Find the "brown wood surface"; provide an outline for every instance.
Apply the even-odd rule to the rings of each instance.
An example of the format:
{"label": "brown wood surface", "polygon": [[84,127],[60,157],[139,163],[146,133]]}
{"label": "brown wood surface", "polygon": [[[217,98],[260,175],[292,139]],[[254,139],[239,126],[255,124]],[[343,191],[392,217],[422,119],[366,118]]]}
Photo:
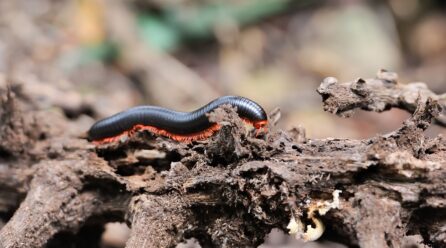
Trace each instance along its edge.
{"label": "brown wood surface", "polygon": [[70,127],[70,120],[51,112],[35,109],[32,101],[16,86],[1,91],[0,122],[0,210],[6,223],[0,223],[0,248],[53,246],[69,233],[76,240],[86,239],[84,235],[100,238],[101,224],[112,221],[125,221],[131,228],[131,235],[126,247],[173,247],[186,238],[195,237],[203,247],[253,247],[262,243],[266,234],[275,227],[285,230],[293,214],[307,224],[312,224],[307,215],[308,208],[317,202],[331,201],[333,190],[341,190],[339,209],[331,209],[325,216],[318,216],[327,228],[321,239],[335,240],[351,246],[372,247],[446,247],[446,140],[442,137],[427,138],[423,133],[433,121],[441,125],[445,124],[442,109],[446,104],[445,96],[433,94],[423,83],[400,84],[393,73],[381,71],[377,78],[343,83],[339,83],[333,78],[326,78],[318,89],[327,111],[346,116],[359,109],[381,112],[394,107],[402,108],[414,114],[397,129],[390,133],[363,140],[339,139],[307,139],[302,129],[283,131],[271,127],[267,136],[255,137],[253,132],[247,130],[232,108],[225,107],[211,114],[210,119],[223,125],[222,130],[208,140],[187,144],[180,143],[146,133],[141,133],[120,143],[96,148],[85,140],[69,135],[65,130]]}

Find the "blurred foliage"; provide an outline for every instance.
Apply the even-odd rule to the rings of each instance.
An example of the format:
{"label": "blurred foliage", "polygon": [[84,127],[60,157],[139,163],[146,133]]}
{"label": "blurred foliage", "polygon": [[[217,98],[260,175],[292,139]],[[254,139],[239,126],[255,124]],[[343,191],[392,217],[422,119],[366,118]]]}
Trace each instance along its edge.
{"label": "blurred foliage", "polygon": [[144,15],[140,15],[138,19],[138,28],[141,36],[144,41],[152,47],[159,50],[166,51],[172,51],[180,45],[181,39],[181,29],[170,24],[165,22],[163,19],[149,14]]}
{"label": "blurred foliage", "polygon": [[183,39],[199,39],[208,38],[213,35],[216,28],[231,25],[244,25],[255,22],[284,11],[290,6],[292,0],[249,0],[236,4],[230,1],[218,1],[190,6],[175,7],[167,6],[157,13],[152,13],[149,11],[144,11],[139,14],[139,29],[144,40],[153,48],[165,51],[172,51],[180,45]]}
{"label": "blurred foliage", "polygon": [[83,65],[89,64],[96,61],[100,61],[107,62],[115,60],[119,55],[119,50],[117,46],[113,42],[105,41],[101,43],[86,44],[76,49],[70,53],[66,54],[63,58],[63,64],[65,68],[69,70],[77,67]]}

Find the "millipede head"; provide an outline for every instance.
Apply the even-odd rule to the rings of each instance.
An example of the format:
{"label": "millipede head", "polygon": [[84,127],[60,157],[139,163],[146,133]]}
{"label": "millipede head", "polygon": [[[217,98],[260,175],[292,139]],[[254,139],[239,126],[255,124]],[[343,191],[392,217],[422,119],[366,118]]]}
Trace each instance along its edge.
{"label": "millipede head", "polygon": [[261,129],[266,127],[268,123],[268,121],[266,120],[260,120],[262,121],[257,121],[253,123],[253,126],[257,129]]}
{"label": "millipede head", "polygon": [[268,126],[267,128],[268,122],[267,120],[263,120],[259,121],[253,122],[253,125],[257,130],[255,135],[258,136],[259,136],[261,132],[266,133],[268,130]]}

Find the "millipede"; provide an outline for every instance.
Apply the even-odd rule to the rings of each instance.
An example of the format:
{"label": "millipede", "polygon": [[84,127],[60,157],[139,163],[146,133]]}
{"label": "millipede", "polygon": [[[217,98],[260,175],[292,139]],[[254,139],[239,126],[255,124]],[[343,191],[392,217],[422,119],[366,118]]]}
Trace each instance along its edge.
{"label": "millipede", "polygon": [[253,126],[257,131],[266,130],[268,121],[267,116],[263,108],[255,102],[249,99],[238,96],[223,96],[212,101],[197,110],[190,112],[181,112],[155,106],[140,106],[134,107],[101,120],[92,125],[88,132],[88,139],[96,144],[102,144],[114,142],[120,140],[122,136],[128,136],[140,131],[147,131],[160,136],[164,136],[177,141],[184,142],[189,142],[209,138],[222,127],[217,123],[213,123],[209,121],[207,114],[213,111],[223,105],[229,105],[236,107],[237,113],[243,121]]}

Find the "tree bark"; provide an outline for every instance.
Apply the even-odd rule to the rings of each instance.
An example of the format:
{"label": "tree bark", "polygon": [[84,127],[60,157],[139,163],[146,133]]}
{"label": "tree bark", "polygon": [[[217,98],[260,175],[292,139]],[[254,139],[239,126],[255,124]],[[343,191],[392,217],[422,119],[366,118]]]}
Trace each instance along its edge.
{"label": "tree bark", "polygon": [[325,110],[348,117],[355,108],[381,112],[397,106],[413,114],[399,129],[387,134],[363,140],[339,139],[306,139],[302,129],[283,131],[270,127],[269,133],[262,137],[255,137],[254,132],[246,130],[242,121],[231,107],[226,106],[209,115],[210,120],[221,124],[223,129],[207,140],[186,144],[142,132],[117,143],[95,147],[84,140],[70,136],[62,131],[69,126],[69,120],[47,113],[43,116],[25,96],[21,95],[19,86],[1,91],[2,103],[0,110],[0,214],[5,224],[0,231],[0,247],[43,247],[55,240],[60,233],[69,232],[81,239],[80,229],[94,219],[99,220],[99,224],[118,220],[127,222],[131,228],[131,235],[126,247],[172,247],[188,238],[195,237],[203,247],[254,247],[262,243],[266,234],[274,227],[288,232],[287,225],[297,238],[316,239],[326,226],[321,238],[364,247],[446,247],[446,142],[442,136],[428,138],[423,134],[433,120],[443,126],[445,97],[434,94],[420,83],[400,85],[394,73],[381,71],[376,78],[339,84],[334,78],[326,78],[317,90],[322,96]]}

